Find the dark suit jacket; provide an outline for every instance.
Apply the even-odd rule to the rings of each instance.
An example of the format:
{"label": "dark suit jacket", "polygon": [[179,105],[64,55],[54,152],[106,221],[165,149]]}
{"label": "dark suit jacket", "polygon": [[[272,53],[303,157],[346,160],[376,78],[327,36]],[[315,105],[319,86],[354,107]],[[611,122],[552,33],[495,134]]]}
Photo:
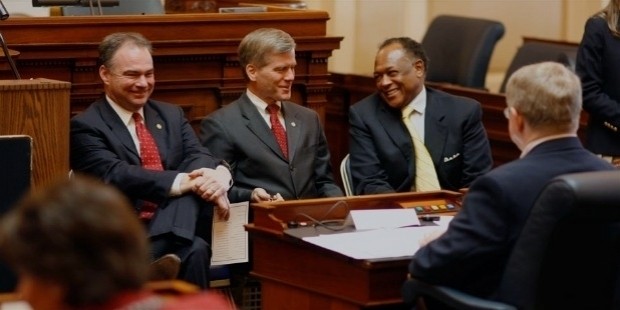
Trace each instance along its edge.
{"label": "dark suit jacket", "polygon": [[479,178],[473,183],[465,197],[463,207],[450,224],[447,232],[439,238],[417,251],[409,267],[411,276],[433,283],[455,288],[479,296],[488,297],[497,286],[511,250],[536,199],[546,183],[557,176],[568,173],[603,170],[613,170],[612,166],[583,148],[577,138],[561,138],[545,142],[537,146],[523,158],[501,166]]}
{"label": "dark suit jacket", "polygon": [[586,147],[597,154],[610,155],[620,155],[620,38],[613,36],[604,19],[600,17],[592,17],[586,23],[583,38],[579,47],[576,62],[576,72],[581,78],[583,90],[583,109],[589,113],[588,125],[586,129]]}
{"label": "dark suit jacket", "polygon": [[212,206],[195,195],[189,194],[177,197],[170,197],[169,192],[175,177],[180,172],[188,172],[201,167],[215,168],[221,161],[213,157],[208,150],[200,145],[195,133],[185,118],[181,108],[171,104],[150,100],[144,108],[145,121],[157,144],[163,164],[164,172],[142,169],[138,152],[129,132],[116,113],[104,98],[95,102],[86,110],[71,119],[71,168],[76,172],[92,175],[118,187],[135,205],[138,210],[143,200],[153,201],[159,205],[157,211],[149,226],[149,235],[154,236],[171,232],[180,237],[191,240],[195,232],[197,217],[201,207],[212,215]]}
{"label": "dark suit jacket", "polygon": [[210,114],[202,123],[200,135],[201,142],[217,156],[227,161],[232,166],[234,184],[229,193],[230,200],[234,202],[251,200],[251,191],[257,187],[263,188],[270,194],[280,193],[284,199],[294,199],[335,196],[343,196],[341,189],[334,183],[331,167],[328,146],[317,113],[292,102],[282,102],[282,110],[285,120],[289,154],[289,160],[285,159],[270,128],[245,93],[236,101]]}
{"label": "dark suit jacket", "polygon": [[[355,194],[370,194],[390,192],[409,192],[415,179],[415,165],[413,145],[410,135],[401,118],[401,110],[389,108],[377,92],[350,107],[349,113],[350,121],[350,164]],[[491,150],[481,119],[482,112],[480,104],[472,99],[450,95],[441,91],[427,88],[427,102],[425,116],[425,144],[433,160],[442,189],[456,190],[469,186],[474,179],[490,170],[492,166]]]}

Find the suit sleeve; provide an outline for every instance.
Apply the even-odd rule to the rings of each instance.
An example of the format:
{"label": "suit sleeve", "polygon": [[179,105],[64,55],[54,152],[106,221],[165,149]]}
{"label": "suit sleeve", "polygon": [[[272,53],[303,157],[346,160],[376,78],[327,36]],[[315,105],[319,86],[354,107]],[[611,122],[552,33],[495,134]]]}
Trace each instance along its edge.
{"label": "suit sleeve", "polygon": [[[620,127],[620,102],[613,99],[607,94],[603,88],[605,82],[604,67],[609,64],[604,63],[605,55],[606,37],[609,31],[606,24],[602,18],[595,17],[589,19],[586,23],[583,37],[577,53],[576,66],[576,71],[581,79],[583,91],[583,108],[595,119],[602,122],[608,122],[616,127]],[[617,76],[615,81],[620,81],[620,76],[617,72],[619,68],[615,68]],[[619,58],[618,51],[614,51]]]}
{"label": "suit sleeve", "polygon": [[[202,120],[200,132],[200,140],[203,146],[207,147],[212,152],[227,162],[230,166],[233,179],[235,179],[237,163],[235,152],[234,139],[228,135],[226,128],[219,119],[210,116]],[[235,182],[229,191],[229,199],[231,202],[250,201],[253,188],[248,188],[241,185],[237,182]]]}
{"label": "suit sleeve", "polygon": [[464,124],[463,133],[463,170],[462,174],[461,187],[468,187],[475,179],[491,170],[493,164],[492,155],[488,138],[482,122],[482,110],[479,103],[475,101],[475,107],[472,111]]}
{"label": "suit sleeve", "polygon": [[[472,187],[466,197],[463,209],[457,214],[450,224],[448,230],[440,237],[417,251],[410,264],[409,271],[412,276],[430,283],[459,288],[472,286],[469,282],[478,282],[483,283],[490,279],[484,278],[486,274],[495,274],[489,270],[502,269],[501,263],[508,254],[507,246],[508,230],[507,220],[508,216],[503,199],[504,194],[502,188],[491,178],[483,176]],[[495,273],[501,276],[501,270]],[[473,277],[479,277],[473,281]]]}
{"label": "suit sleeve", "polygon": [[183,160],[179,164],[172,168],[184,172],[190,172],[196,169],[203,168],[210,168],[215,169],[218,165],[222,164],[222,159],[215,157],[208,148],[204,147],[200,142],[194,130],[184,116],[183,110],[179,107],[177,107],[177,116],[181,125],[180,138],[182,152],[180,156]]}
{"label": "suit sleeve", "polygon": [[350,130],[349,128],[350,138],[349,144],[351,172],[355,195],[370,194],[387,193],[396,192],[388,182],[388,176],[384,169],[380,160],[377,155],[376,147],[372,136],[362,118],[355,109],[350,109],[349,116]]}
{"label": "suit sleeve", "polygon": [[330,155],[326,138],[318,117],[315,113],[315,127],[319,134],[318,135],[317,151],[315,161],[315,185],[320,197],[339,197],[344,195],[341,189],[336,185],[334,181],[330,159]]}
{"label": "suit sleeve", "polygon": [[73,118],[71,122],[70,136],[71,152],[71,168],[77,173],[84,173],[98,177],[107,183],[113,184],[132,199],[140,199],[152,201],[158,203],[167,198],[172,184],[179,171],[155,171],[142,168],[136,154],[135,165],[128,160],[130,156],[129,151],[119,142],[111,131],[92,125],[93,120],[80,120]]}

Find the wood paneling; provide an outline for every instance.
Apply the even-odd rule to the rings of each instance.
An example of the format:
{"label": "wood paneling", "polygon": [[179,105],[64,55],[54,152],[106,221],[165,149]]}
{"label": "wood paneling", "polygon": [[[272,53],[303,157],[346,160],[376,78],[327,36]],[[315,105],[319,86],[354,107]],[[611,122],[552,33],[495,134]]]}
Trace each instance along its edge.
{"label": "wood paneling", "polygon": [[[2,32],[10,48],[19,52],[17,66],[23,78],[47,78],[71,82],[71,114],[78,113],[104,92],[98,75],[97,46],[104,36],[116,31],[132,31],[141,33],[153,42],[156,74],[156,87],[153,98],[171,102],[183,107],[195,128],[204,116],[237,98],[245,88],[245,81],[240,70],[236,54],[237,47],[243,36],[255,29],[262,27],[272,27],[281,29],[291,34],[297,42],[297,65],[293,99],[298,103],[315,109],[325,121],[326,96],[331,86],[328,80],[327,61],[333,50],[338,48],[342,37],[326,37],[326,23],[329,17],[325,11],[295,10],[271,7],[264,13],[220,14],[216,13],[125,16],[60,16],[29,18],[16,18],[3,21]],[[0,79],[12,79],[11,72],[0,67]]]}

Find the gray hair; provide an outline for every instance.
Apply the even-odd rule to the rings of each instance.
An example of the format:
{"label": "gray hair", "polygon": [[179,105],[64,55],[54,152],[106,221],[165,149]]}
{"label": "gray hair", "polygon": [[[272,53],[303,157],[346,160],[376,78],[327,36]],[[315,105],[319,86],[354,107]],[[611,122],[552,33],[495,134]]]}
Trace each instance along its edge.
{"label": "gray hair", "polygon": [[259,28],[246,35],[241,42],[238,48],[239,61],[245,76],[245,69],[248,64],[252,64],[260,68],[261,68],[268,64],[268,57],[272,54],[277,54],[286,53],[294,50],[296,46],[294,39],[287,33],[281,30],[272,28]]}
{"label": "gray hair", "polygon": [[555,62],[544,62],[525,66],[514,72],[507,82],[506,95],[507,105],[516,109],[525,119],[532,128],[561,133],[576,132],[579,124],[580,114],[582,107],[582,93],[580,81],[577,75],[563,65]]}

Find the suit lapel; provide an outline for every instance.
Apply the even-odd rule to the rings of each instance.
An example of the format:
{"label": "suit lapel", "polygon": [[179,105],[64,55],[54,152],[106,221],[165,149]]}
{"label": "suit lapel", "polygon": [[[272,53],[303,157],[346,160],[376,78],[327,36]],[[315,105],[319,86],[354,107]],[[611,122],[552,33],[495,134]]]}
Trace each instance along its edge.
{"label": "suit lapel", "polygon": [[144,115],[146,127],[147,127],[154,139],[157,145],[161,160],[165,165],[168,152],[168,145],[166,137],[167,135],[166,123],[161,116],[158,111],[151,106],[150,101],[144,106]]}
{"label": "suit lapel", "polygon": [[294,158],[298,144],[301,138],[302,126],[304,125],[299,118],[295,110],[291,105],[293,105],[296,103],[282,102],[282,109],[284,117],[287,136],[288,151],[289,157],[289,161],[292,161]]}
{"label": "suit lapel", "polygon": [[270,128],[266,123],[262,116],[254,105],[245,94],[240,99],[239,107],[242,116],[245,120],[246,126],[260,141],[266,145],[278,156],[284,160],[286,160]]}
{"label": "suit lapel", "polygon": [[140,162],[139,154],[135,144],[126,126],[118,115],[112,108],[106,99],[102,99],[99,109],[103,119],[110,129],[117,137],[120,142],[135,156],[138,163]]}
{"label": "suit lapel", "polygon": [[435,164],[440,163],[441,157],[443,153],[443,148],[446,142],[447,136],[447,128],[444,122],[447,109],[442,106],[443,104],[439,99],[438,101],[433,91],[427,88],[427,103],[425,113],[425,144]]}
{"label": "suit lapel", "polygon": [[403,154],[408,162],[412,162],[413,154],[413,148],[411,138],[401,120],[400,112],[389,109],[385,106],[383,102],[377,106],[377,117],[380,123],[383,127],[386,133]]}

